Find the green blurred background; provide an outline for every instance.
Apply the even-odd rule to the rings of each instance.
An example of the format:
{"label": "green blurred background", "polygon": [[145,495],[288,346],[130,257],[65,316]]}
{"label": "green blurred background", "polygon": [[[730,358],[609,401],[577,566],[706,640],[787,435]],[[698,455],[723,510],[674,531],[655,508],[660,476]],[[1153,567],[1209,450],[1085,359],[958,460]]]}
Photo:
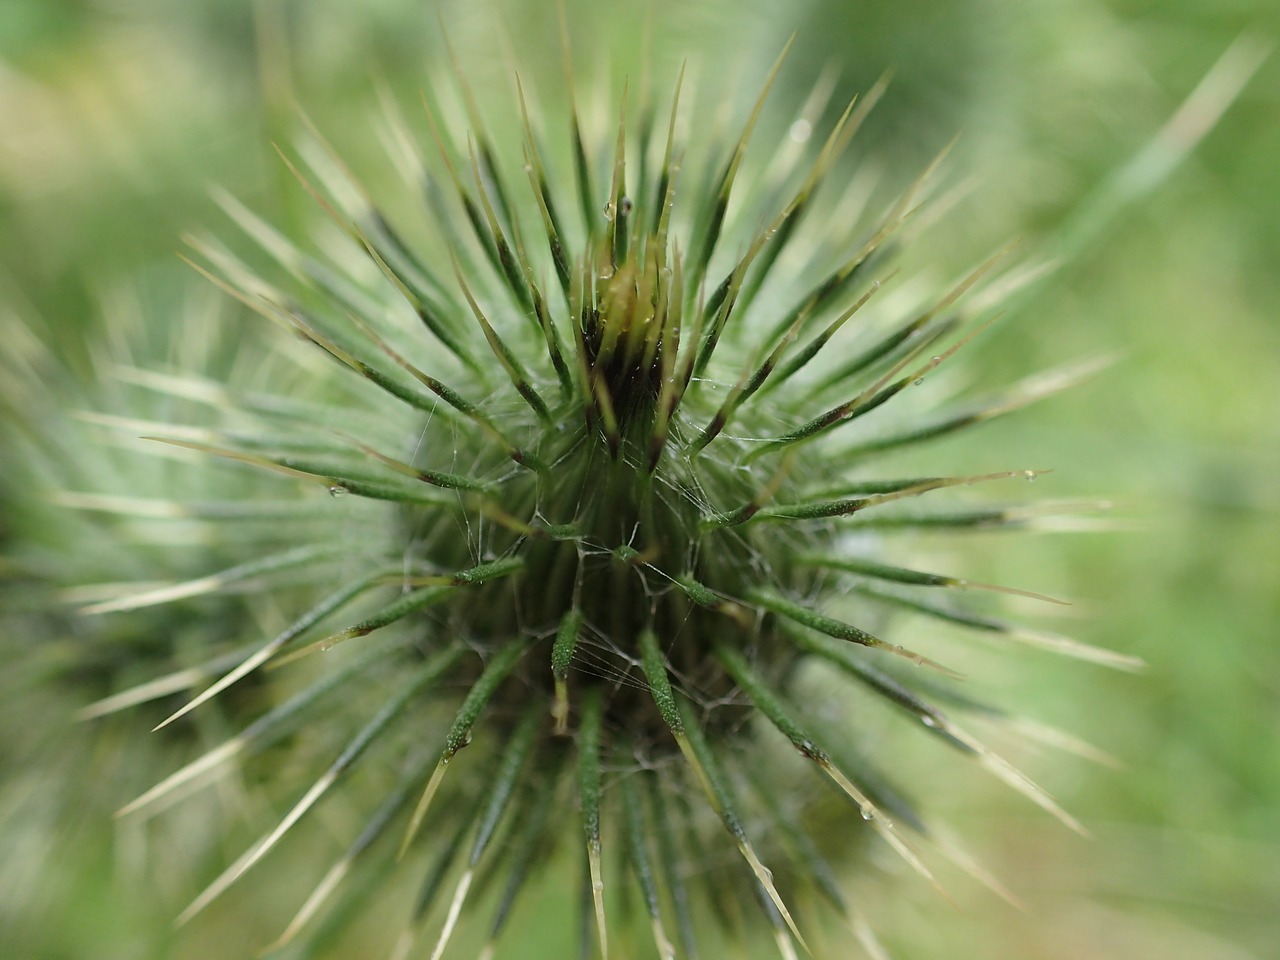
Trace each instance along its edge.
{"label": "green blurred background", "polygon": [[[1030,255],[1067,248],[1072,258],[970,354],[971,376],[994,385],[1079,356],[1114,355],[1114,365],[1085,385],[954,445],[975,468],[1055,465],[1037,493],[1114,499],[1118,532],[983,540],[973,573],[1075,598],[1075,636],[1146,658],[1147,672],[1121,675],[1029,654],[994,680],[1005,702],[1098,744],[1123,762],[1119,770],[1053,754],[1035,760],[1031,771],[1090,827],[1094,839],[1080,839],[978,777],[939,785],[936,803],[1028,905],[1025,913],[964,889],[954,907],[904,883],[877,897],[875,925],[896,957],[1263,960],[1280,945],[1280,369],[1280,59],[1270,56],[1203,142],[1153,191],[1121,204],[1128,182],[1116,179],[1242,33],[1265,46],[1280,35],[1280,10],[1265,0],[1125,0],[1011,4],[980,0],[771,3],[685,0],[652,4],[656,55],[672,62],[692,51],[765,60],[797,29],[800,35],[778,99],[798,105],[827,63],[839,65],[841,90],[864,90],[889,67],[895,80],[868,128],[863,149],[894,168],[914,169],[961,131],[952,171],[974,183],[961,211],[941,224],[929,242],[946,269],[959,269],[1014,235]],[[270,145],[293,125],[291,91],[335,138],[358,152],[376,81],[410,92],[425,80],[424,58],[438,49],[435,5],[421,0],[188,0],[4,0],[0,5],[0,339],[6,352],[48,347],[46,395],[3,390],[5,431],[50,429],[45,403],[94,395],[91,358],[111,338],[123,290],[161,324],[181,324],[195,280],[174,255],[186,230],[230,231],[206,192],[216,182],[280,220],[294,201]],[[5,644],[4,757],[13,773],[3,807],[0,924],[21,933],[21,958],[233,957],[275,932],[253,918],[268,905],[238,900],[175,940],[167,923],[198,885],[189,878],[157,890],[163,870],[120,866],[121,838],[101,816],[122,800],[120,785],[76,778],[95,752],[121,747],[53,718],[78,706],[73,693],[42,693],[41,630],[61,630],[27,613]],[[511,37],[549,37],[550,3],[442,4],[441,10],[463,49],[489,50],[500,69]],[[636,62],[642,4],[569,3],[575,36],[602,62]],[[15,510],[30,499],[8,467],[0,481],[7,553],[41,532]],[[555,955],[566,934],[530,917],[529,944],[508,956]],[[521,63],[554,70],[555,47],[518,51]],[[31,727],[58,731],[12,746]]]}

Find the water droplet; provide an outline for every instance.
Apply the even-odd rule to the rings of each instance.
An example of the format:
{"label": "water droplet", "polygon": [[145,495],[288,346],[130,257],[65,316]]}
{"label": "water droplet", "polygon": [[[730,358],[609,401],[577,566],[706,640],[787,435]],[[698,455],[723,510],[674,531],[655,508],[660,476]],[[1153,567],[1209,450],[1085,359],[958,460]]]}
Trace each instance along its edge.
{"label": "water droplet", "polygon": [[935,355],[930,358],[932,364],[937,364],[941,363],[942,359],[941,355]]}
{"label": "water droplet", "polygon": [[631,212],[633,206],[631,199],[624,195],[620,200],[619,205],[620,215],[625,216]]}
{"label": "water droplet", "polygon": [[807,120],[802,118],[796,120],[789,129],[789,136],[792,141],[796,143],[805,143],[809,138],[812,131],[812,124]]}
{"label": "water droplet", "polygon": [[344,486],[335,484],[328,487],[328,492],[331,497],[338,498],[347,495],[350,491]]}
{"label": "water droplet", "polygon": [[529,173],[533,173],[533,168],[531,164],[525,163],[523,167],[524,172]]}
{"label": "water droplet", "polygon": [[923,725],[930,728],[938,728],[938,721],[932,716],[927,714],[920,717]]}
{"label": "water droplet", "polygon": [[1036,471],[1028,469],[1023,472],[1023,477],[1028,481],[1034,481],[1037,476]]}
{"label": "water droplet", "polygon": [[860,808],[861,817],[865,821],[870,821],[874,819],[874,811],[868,806],[864,806]]}
{"label": "water droplet", "polygon": [[614,205],[612,201],[608,201],[603,207],[602,211],[604,218],[608,221],[612,221],[614,217]]}
{"label": "water droplet", "polygon": [[913,385],[919,386],[924,383],[924,377],[918,377],[913,381]]}

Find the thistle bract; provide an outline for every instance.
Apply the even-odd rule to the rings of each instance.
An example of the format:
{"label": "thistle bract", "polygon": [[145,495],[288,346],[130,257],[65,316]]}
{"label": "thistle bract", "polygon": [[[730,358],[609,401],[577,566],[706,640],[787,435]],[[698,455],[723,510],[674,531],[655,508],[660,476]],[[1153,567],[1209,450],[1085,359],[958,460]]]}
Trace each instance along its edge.
{"label": "thistle bract", "polygon": [[[279,945],[315,935],[355,870],[427,869],[399,953],[428,938],[440,957],[458,925],[478,922],[468,903],[485,898],[491,950],[526,882],[559,844],[582,848],[583,913],[591,937],[606,956],[622,887],[636,887],[659,955],[695,956],[703,906],[731,925],[740,899],[755,900],[784,957],[804,943],[791,895],[816,888],[872,951],[876,948],[805,825],[816,797],[840,798],[850,838],[885,844],[927,880],[932,857],[964,855],[931,843],[926,822],[845,731],[817,722],[795,679],[816,662],[847,681],[847,697],[879,699],[1070,824],[1053,801],[951,715],[972,706],[948,691],[951,669],[900,645],[881,625],[894,606],[1115,666],[1124,659],[1053,635],[1027,631],[933,596],[985,585],[886,563],[879,544],[896,531],[1033,526],[1042,512],[1015,507],[927,509],[948,488],[1036,475],[1020,468],[976,476],[876,474],[872,456],[944,435],[1022,405],[1070,380],[1065,372],[1026,382],[983,402],[885,430],[880,411],[952,358],[992,308],[992,297],[966,297],[1000,261],[986,261],[926,302],[906,306],[881,295],[932,170],[871,217],[828,182],[880,89],[850,105],[821,141],[752,147],[781,57],[727,138],[702,138],[682,114],[682,73],[663,98],[623,95],[608,133],[583,122],[569,75],[567,116],[543,117],[517,80],[514,135],[494,138],[460,70],[455,82],[467,132],[460,135],[431,89],[419,124],[388,108],[389,146],[419,207],[384,209],[313,129],[282,157],[326,217],[313,241],[290,238],[228,196],[221,203],[275,265],[257,270],[221,243],[194,241],[196,268],[293,336],[298,366],[332,382],[327,403],[266,391],[237,401],[209,392],[226,429],[156,436],[169,450],[273,471],[299,498],[279,506],[277,545],[194,582],[149,588],[94,605],[103,614],[226,589],[309,598],[277,636],[202,667],[209,679],[167,724],[272,666],[284,692],[270,710],[129,805],[132,815],[301,729],[315,774],[280,819],[189,906],[194,915],[262,860],[359,766],[393,771],[360,830],[285,928]],[[699,860],[719,848],[734,854],[712,873]],[[812,771],[797,777],[784,761],[791,747]]]}

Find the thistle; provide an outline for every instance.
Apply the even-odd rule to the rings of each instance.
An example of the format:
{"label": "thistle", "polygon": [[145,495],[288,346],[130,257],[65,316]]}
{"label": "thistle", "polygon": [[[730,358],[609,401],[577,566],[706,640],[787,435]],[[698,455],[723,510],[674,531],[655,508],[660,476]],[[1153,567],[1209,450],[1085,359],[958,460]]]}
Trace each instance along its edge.
{"label": "thistle", "polygon": [[[851,848],[882,843],[929,883],[939,856],[999,887],[960,847],[940,839],[845,724],[826,723],[805,692],[815,671],[840,679],[848,702],[881,701],[1074,828],[1079,826],[1051,797],[979,738],[966,715],[985,711],[957,691],[955,671],[892,638],[895,608],[1113,667],[1131,660],[935,597],[980,590],[1025,593],[894,563],[884,545],[902,533],[1030,528],[1069,505],[928,507],[952,488],[1036,477],[1024,467],[976,475],[900,475],[875,470],[875,459],[1010,412],[1073,381],[1079,369],[1045,374],[969,406],[921,416],[909,396],[995,316],[1001,252],[925,302],[890,295],[893,254],[912,233],[933,166],[877,215],[861,215],[861,189],[829,197],[831,175],[883,87],[848,105],[822,142],[752,155],[783,52],[729,139],[682,138],[683,72],[664,99],[622,96],[608,152],[578,109],[572,71],[567,71],[568,117],[544,120],[517,79],[515,135],[495,138],[460,68],[457,89],[469,132],[461,138],[431,90],[420,131],[389,104],[390,151],[424,207],[390,212],[312,128],[282,159],[328,220],[314,242],[289,238],[227,195],[220,202],[273,264],[258,269],[217,241],[193,240],[193,264],[212,281],[296,338],[288,354],[311,385],[306,399],[271,390],[235,397],[216,387],[152,376],[146,386],[207,404],[218,429],[154,431],[161,450],[266,470],[281,477],[281,500],[182,506],[232,524],[252,520],[262,534],[237,564],[190,581],[121,592],[86,608],[105,615],[219,592],[272,598],[294,614],[276,636],[114,698],[103,711],[168,693],[200,676],[197,693],[159,725],[167,727],[256,678],[273,692],[274,705],[125,807],[126,816],[144,812],[290,735],[298,762],[315,770],[274,825],[188,906],[183,920],[199,912],[272,853],[344,779],[374,767],[362,826],[285,926],[276,948],[313,939],[357,871],[426,870],[395,955],[406,956],[425,938],[440,958],[459,924],[487,924],[487,952],[496,952],[514,901],[557,848],[580,849],[583,923],[601,957],[625,930],[619,899],[634,885],[659,956],[697,956],[704,907],[731,929],[751,898],[785,958],[807,945],[795,905],[815,891],[873,956],[880,947],[836,880],[819,833],[838,821]],[[700,861],[721,847],[734,854],[712,873]],[[886,418],[896,407],[914,408],[898,427]],[[492,912],[482,921],[468,905],[483,900]]]}

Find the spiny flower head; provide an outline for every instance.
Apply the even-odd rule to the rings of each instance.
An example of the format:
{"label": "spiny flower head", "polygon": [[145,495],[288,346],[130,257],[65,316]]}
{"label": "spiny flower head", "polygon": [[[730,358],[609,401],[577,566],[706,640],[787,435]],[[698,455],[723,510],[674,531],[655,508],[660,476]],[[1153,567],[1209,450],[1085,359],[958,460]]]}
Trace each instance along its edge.
{"label": "spiny flower head", "polygon": [[[816,663],[847,680],[847,698],[879,699],[1072,825],[1072,818],[951,714],[973,707],[947,684],[954,672],[882,634],[886,611],[896,607],[1114,666],[1125,659],[928,596],[986,585],[887,563],[880,544],[895,531],[1012,528],[1034,525],[1043,511],[1009,506],[908,512],[911,500],[953,487],[1036,475],[1020,468],[981,475],[887,476],[870,471],[873,456],[942,436],[1022,405],[1069,382],[1070,372],[1040,377],[984,402],[888,430],[876,426],[881,410],[950,359],[972,336],[993,298],[964,297],[998,265],[997,255],[918,308],[882,303],[889,257],[911,228],[931,168],[849,242],[860,192],[833,200],[822,190],[881,88],[848,107],[820,145],[774,153],[769,167],[749,155],[781,57],[733,139],[681,138],[682,72],[663,111],[623,96],[607,167],[577,108],[570,74],[568,122],[542,122],[517,80],[518,152],[493,137],[460,70],[457,88],[470,132],[456,139],[431,91],[422,132],[389,108],[391,152],[424,205],[391,213],[376,202],[313,129],[284,160],[341,235],[296,243],[228,196],[222,205],[277,265],[258,271],[218,242],[195,240],[197,268],[257,312],[296,335],[298,368],[331,384],[328,402],[263,391],[231,404],[223,391],[199,391],[226,421],[218,431],[167,432],[164,444],[275,472],[301,494],[262,522],[279,543],[219,573],[103,600],[91,608],[105,614],[226,590],[304,598],[292,623],[269,640],[195,670],[212,679],[162,727],[278,665],[280,702],[125,808],[134,814],[293,733],[317,772],[279,820],[188,907],[191,917],[262,860],[343,780],[367,764],[392,771],[361,829],[286,927],[280,946],[310,931],[356,867],[388,872],[398,859],[426,859],[427,872],[398,949],[405,956],[428,926],[437,894],[448,906],[436,922],[433,957],[442,956],[477,887],[499,885],[490,950],[531,873],[573,835],[584,850],[583,903],[603,956],[618,910],[605,879],[611,863],[639,887],[658,954],[694,956],[703,904],[731,925],[739,896],[755,897],[784,957],[805,941],[790,904],[796,891],[817,888],[871,950],[877,949],[808,828],[823,779],[842,797],[851,837],[866,828],[929,881],[926,823],[886,774],[804,700],[805,671]],[[737,859],[712,873],[698,862],[720,846]],[[418,217],[436,237],[418,243],[398,223]],[[780,743],[813,769],[793,783]],[[567,137],[568,150],[548,154],[545,137]],[[939,853],[967,863],[963,852],[941,843]]]}

